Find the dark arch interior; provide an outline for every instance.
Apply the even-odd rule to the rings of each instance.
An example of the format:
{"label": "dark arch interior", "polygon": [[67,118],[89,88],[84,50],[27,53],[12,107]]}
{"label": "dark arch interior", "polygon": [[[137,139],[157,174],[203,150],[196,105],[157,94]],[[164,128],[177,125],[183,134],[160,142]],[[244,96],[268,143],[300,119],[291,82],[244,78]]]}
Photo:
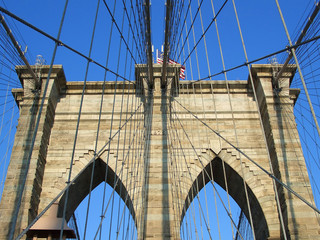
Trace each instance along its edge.
{"label": "dark arch interior", "polygon": [[[106,171],[107,171],[107,182],[113,189],[115,181],[117,184],[115,190],[119,195],[125,203],[129,210],[134,220],[135,218],[135,214],[133,209],[133,205],[130,197],[127,193],[127,189],[125,187],[122,182],[110,167],[106,167],[106,163],[99,158],[96,160],[93,179],[93,189],[97,187],[100,183],[105,181]],[[89,194],[92,169],[94,163],[90,163],[82,173],[74,182],[69,188],[69,194],[67,203],[66,218],[68,222],[73,213],[86,196]],[[63,209],[66,196],[65,192],[59,203],[58,217],[62,217],[63,213]]]}
{"label": "dark arch interior", "polygon": [[[226,185],[225,183],[223,170],[222,161],[218,156],[212,160],[198,176],[194,182],[191,188],[185,201],[185,206],[181,216],[181,223],[189,206],[198,192],[196,190],[200,191],[210,180],[210,178],[215,180],[214,181],[218,184],[226,191]],[[226,163],[224,163],[227,179],[228,190],[231,197],[236,201],[239,206],[243,211],[248,220],[249,218],[248,207],[247,205],[244,186],[242,177],[235,171]],[[256,239],[267,239],[269,235],[268,226],[264,214],[258,201],[256,197],[253,193],[249,186],[247,185],[248,194],[249,198],[253,221]]]}

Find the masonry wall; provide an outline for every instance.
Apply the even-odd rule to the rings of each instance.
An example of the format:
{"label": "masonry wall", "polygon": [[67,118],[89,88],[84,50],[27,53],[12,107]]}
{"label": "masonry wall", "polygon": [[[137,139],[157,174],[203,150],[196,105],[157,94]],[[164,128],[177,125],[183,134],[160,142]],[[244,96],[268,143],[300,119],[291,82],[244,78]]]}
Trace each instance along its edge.
{"label": "masonry wall", "polygon": [[[24,196],[16,230],[16,235],[64,189],[69,179],[69,171],[72,166],[71,180],[77,177],[76,185],[77,191],[71,191],[66,215],[68,219],[81,201],[88,193],[93,159],[97,159],[95,170],[94,187],[105,180],[111,185],[118,184],[117,191],[126,202],[135,218],[139,239],[179,239],[180,225],[186,210],[196,194],[211,178],[229,192],[248,217],[248,208],[243,184],[247,185],[257,239],[282,239],[278,210],[272,179],[251,161],[256,162],[267,171],[271,171],[267,148],[270,153],[273,170],[276,176],[308,200],[312,201],[312,194],[299,141],[293,119],[292,110],[297,93],[288,88],[292,73],[290,69],[283,81],[283,91],[280,98],[274,94],[271,82],[272,70],[270,66],[256,65],[252,68],[254,79],[254,87],[259,95],[258,103],[267,139],[266,145],[251,84],[246,81],[229,81],[228,87],[224,81],[203,81],[195,84],[185,81],[180,82],[179,91],[170,89],[166,92],[160,90],[160,79],[155,79],[155,91],[149,95],[145,92],[137,92],[135,84],[122,82],[108,82],[105,89],[100,128],[97,141],[97,134],[102,88],[102,82],[89,82],[85,93],[76,147],[73,155],[73,149],[83,82],[65,82],[62,67],[57,67],[50,83],[49,91],[33,153]],[[26,82],[24,91],[18,91],[17,99],[21,107],[21,114],[13,152],[0,208],[0,239],[6,239],[16,202],[18,191],[25,168],[24,164],[30,135],[33,128],[31,123],[34,116],[30,112],[32,97],[27,93]],[[291,239],[319,239],[319,226],[312,210],[278,185],[281,209],[285,220],[285,228]],[[230,143],[243,151],[252,161],[237,152]],[[61,211],[57,213],[60,218],[64,197],[58,199]],[[118,134],[114,136],[128,118],[132,118]],[[26,70],[20,70],[22,79],[28,78]],[[173,98],[169,94],[171,90],[176,92]],[[216,133],[227,139],[229,143],[219,137]],[[203,125],[201,121],[205,122],[211,129]],[[114,138],[109,145],[110,136]],[[134,135],[138,141],[132,141]],[[134,153],[128,157],[127,152]],[[108,177],[103,179],[107,171]],[[74,160],[71,166],[70,159]],[[120,171],[122,165],[124,170]]]}

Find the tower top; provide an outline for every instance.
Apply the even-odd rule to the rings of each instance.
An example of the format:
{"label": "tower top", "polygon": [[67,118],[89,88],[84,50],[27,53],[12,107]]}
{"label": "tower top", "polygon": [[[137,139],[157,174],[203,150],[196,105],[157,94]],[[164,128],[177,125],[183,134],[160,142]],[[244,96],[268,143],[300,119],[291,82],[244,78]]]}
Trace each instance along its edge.
{"label": "tower top", "polygon": [[[166,88],[176,88],[178,85],[180,77],[180,71],[182,66],[179,64],[168,64],[166,69],[167,69],[166,79],[165,84]],[[137,89],[148,89],[148,82],[147,65],[145,64],[136,64],[135,67],[135,78],[137,86]],[[161,78],[163,69],[162,64],[158,63],[154,63],[153,66],[153,78],[152,80],[154,84],[153,84],[155,89],[159,88],[162,86],[156,84],[157,80]]]}

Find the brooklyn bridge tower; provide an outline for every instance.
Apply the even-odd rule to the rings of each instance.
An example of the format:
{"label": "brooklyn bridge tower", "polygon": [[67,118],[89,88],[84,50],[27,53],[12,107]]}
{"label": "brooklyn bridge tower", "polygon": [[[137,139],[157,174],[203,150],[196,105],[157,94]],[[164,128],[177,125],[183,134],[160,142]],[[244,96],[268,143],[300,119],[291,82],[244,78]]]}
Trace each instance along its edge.
{"label": "brooklyn bridge tower", "polygon": [[[318,5],[310,1],[304,13],[296,38],[292,41],[278,0],[273,3],[244,3],[237,9],[235,1],[166,1],[165,6],[148,1],[98,1],[94,3],[83,1],[75,3],[48,3],[47,9],[62,7],[56,35],[24,15],[17,17],[11,9],[20,9],[11,5],[2,7],[1,29],[2,85],[4,96],[0,103],[2,114],[0,136],[8,136],[0,144],[5,159],[10,157],[0,205],[0,239],[63,239],[67,238],[90,239],[102,238],[117,239],[320,239],[319,212],[319,140],[320,132],[318,121],[320,103],[318,97],[319,55],[318,32],[319,28]],[[18,34],[14,30],[17,22],[55,46],[48,64],[39,56],[35,64],[29,64],[27,50],[17,42]],[[154,28],[158,19],[151,21],[151,13],[158,14],[160,8],[164,8],[163,36],[159,37]],[[58,9],[52,14],[46,10],[51,25],[57,18]],[[154,51],[152,43],[157,44],[158,38],[163,49]],[[278,18],[259,20],[272,12]],[[262,25],[260,21],[276,23],[271,27]],[[5,141],[13,144],[11,149],[2,145]],[[242,30],[241,17],[249,30]],[[267,39],[260,46],[260,36]],[[15,112],[20,116],[15,126]],[[286,35],[283,45],[278,39]],[[270,28],[274,32],[272,37],[268,38]],[[14,141],[11,131],[16,128]],[[246,40],[250,42],[247,53]],[[41,50],[42,45],[34,38]]]}

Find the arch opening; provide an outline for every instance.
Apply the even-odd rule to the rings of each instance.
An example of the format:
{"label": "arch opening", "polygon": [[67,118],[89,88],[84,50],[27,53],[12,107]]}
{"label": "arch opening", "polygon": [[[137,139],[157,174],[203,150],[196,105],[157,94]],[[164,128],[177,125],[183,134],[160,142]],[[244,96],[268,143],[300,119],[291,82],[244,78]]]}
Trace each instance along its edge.
{"label": "arch opening", "polygon": [[[236,228],[240,229],[240,223],[247,233],[246,236],[250,238],[250,233],[252,237],[252,232],[249,219],[249,214],[242,177],[229,165],[225,161],[224,164],[226,179],[226,183],[224,177],[223,162],[219,157],[215,157],[198,175],[194,181],[190,189],[186,198],[181,216],[181,224],[180,228],[181,232],[181,236],[186,233],[182,232],[187,217],[191,214],[190,211],[198,211],[198,215],[205,217],[209,216],[210,222],[212,218],[206,211],[212,211],[217,214],[216,209],[218,205],[224,212],[223,222],[217,224],[221,226],[226,220],[230,226],[231,221],[226,210],[229,210],[226,190],[228,185],[229,198],[233,223],[233,236],[229,235],[226,239],[230,238],[233,239],[237,234]],[[247,189],[249,198],[250,206],[256,239],[267,239],[269,235],[268,225],[265,216],[257,198],[247,183]],[[203,228],[210,228],[204,218],[202,221]],[[215,185],[213,189],[210,179],[214,179]],[[196,207],[195,202],[204,207]],[[202,220],[200,219],[191,220],[193,222]],[[242,239],[238,235],[236,239]],[[205,187],[206,185],[211,187]],[[214,217],[216,220],[217,216]]]}
{"label": "arch opening", "polygon": [[[106,163],[98,157],[95,164],[90,204],[90,208],[88,216],[87,226],[85,226],[90,186],[90,180],[92,171],[93,163],[87,166],[80,176],[79,175],[71,186],[70,185],[65,218],[67,222],[78,225],[76,227],[81,239],[83,236],[85,227],[86,229],[86,236],[90,237],[95,235],[101,220],[103,218],[102,230],[101,234],[109,236],[113,236],[112,239],[122,239],[122,236],[129,235],[136,235],[136,220],[134,208],[132,201],[124,184],[111,167],[106,167]],[[62,217],[63,213],[64,202],[66,197],[66,192],[61,198],[59,202],[58,217]],[[107,180],[105,185],[105,176],[107,176]]]}

